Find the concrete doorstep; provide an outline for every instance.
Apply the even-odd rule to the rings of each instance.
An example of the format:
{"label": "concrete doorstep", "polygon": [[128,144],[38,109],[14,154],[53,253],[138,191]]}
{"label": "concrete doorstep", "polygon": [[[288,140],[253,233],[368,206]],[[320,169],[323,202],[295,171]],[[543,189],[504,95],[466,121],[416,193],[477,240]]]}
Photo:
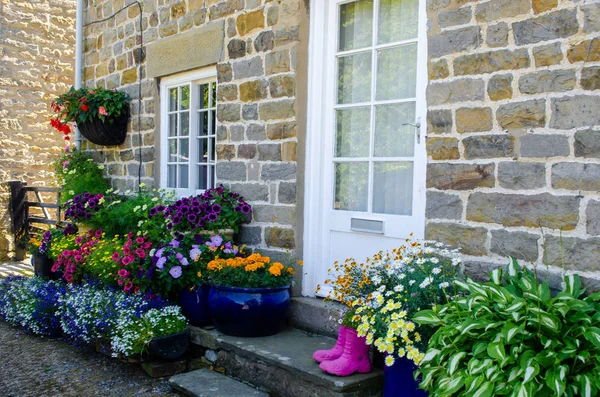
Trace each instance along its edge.
{"label": "concrete doorstep", "polygon": [[268,397],[269,395],[252,387],[221,374],[213,371],[207,368],[203,368],[198,370],[182,374],[176,375],[170,378],[169,383],[174,389],[188,396],[197,397]]}

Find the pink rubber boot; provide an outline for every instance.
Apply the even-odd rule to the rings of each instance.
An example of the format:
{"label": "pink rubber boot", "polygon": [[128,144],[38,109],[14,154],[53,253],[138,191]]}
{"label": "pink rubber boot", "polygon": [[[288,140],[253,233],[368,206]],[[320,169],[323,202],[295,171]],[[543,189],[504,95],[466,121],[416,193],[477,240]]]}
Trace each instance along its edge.
{"label": "pink rubber boot", "polygon": [[368,353],[369,349],[369,346],[365,344],[365,337],[358,337],[356,330],[347,327],[346,334],[346,338],[344,350],[341,356],[337,359],[330,361],[325,361],[320,364],[321,369],[331,374],[339,376],[348,376],[356,372],[363,373],[367,373],[371,371],[371,366]]}
{"label": "pink rubber boot", "polygon": [[313,355],[314,360],[320,363],[324,361],[328,361],[338,359],[343,354],[346,338],[346,333],[348,328],[342,325],[339,329],[337,341],[335,345],[332,349],[326,350],[320,350],[316,351]]}

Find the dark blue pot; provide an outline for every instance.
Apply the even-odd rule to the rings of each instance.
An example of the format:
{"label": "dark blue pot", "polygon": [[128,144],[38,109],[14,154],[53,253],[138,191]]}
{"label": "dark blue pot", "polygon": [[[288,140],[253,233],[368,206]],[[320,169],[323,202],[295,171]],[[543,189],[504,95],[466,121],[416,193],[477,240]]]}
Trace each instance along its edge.
{"label": "dark blue pot", "polygon": [[250,337],[266,336],[276,334],[284,326],[290,303],[290,297],[289,286],[274,288],[242,288],[218,286],[211,286],[208,299],[210,315],[218,330],[226,334],[235,336]]}
{"label": "dark blue pot", "polygon": [[424,391],[418,388],[419,382],[414,379],[413,373],[417,370],[417,366],[410,360],[406,358],[396,358],[394,365],[390,367],[384,365],[384,397],[427,397],[427,393]]}
{"label": "dark blue pot", "polygon": [[182,309],[182,312],[191,325],[198,326],[204,325],[210,323],[210,317],[208,307],[208,297],[210,289],[210,286],[206,284],[201,284],[203,285],[195,286],[191,291],[187,288],[181,291],[179,295],[179,303]]}

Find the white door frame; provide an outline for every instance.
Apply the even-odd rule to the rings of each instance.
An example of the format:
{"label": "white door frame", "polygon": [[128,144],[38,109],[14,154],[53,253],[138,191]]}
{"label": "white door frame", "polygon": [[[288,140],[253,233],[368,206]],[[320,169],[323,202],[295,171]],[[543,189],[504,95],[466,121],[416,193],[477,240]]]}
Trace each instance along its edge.
{"label": "white door frame", "polygon": [[[328,50],[331,40],[337,40],[337,26],[329,21],[330,7],[345,2],[338,0],[310,0],[310,31],[309,40],[307,126],[305,168],[304,226],[303,271],[302,292],[303,296],[314,296],[319,267],[334,265],[321,263],[326,253],[324,218],[322,214],[325,189],[332,189],[323,182],[331,179],[326,175],[325,152],[328,146],[323,143],[324,131],[327,131],[329,118],[324,116],[329,109],[328,97],[324,95],[328,90],[333,91],[329,85],[334,83],[326,78],[332,75],[326,71],[336,66],[329,58]],[[426,0],[419,0],[418,65],[425,65],[424,70],[417,70],[417,100],[416,117],[421,119],[420,138],[424,144],[426,138],[426,104],[425,97],[427,82],[427,29]],[[425,219],[425,178],[414,181],[414,188],[420,191],[423,199],[414,203],[415,212],[423,215],[423,229],[414,231],[416,238],[423,238]],[[424,159],[415,152],[415,163],[426,164],[426,154],[423,150]]]}

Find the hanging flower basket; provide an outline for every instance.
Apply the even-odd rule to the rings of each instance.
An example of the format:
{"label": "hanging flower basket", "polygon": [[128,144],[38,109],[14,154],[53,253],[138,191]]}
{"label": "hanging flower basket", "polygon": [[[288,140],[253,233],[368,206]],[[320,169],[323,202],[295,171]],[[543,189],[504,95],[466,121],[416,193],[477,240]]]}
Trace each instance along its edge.
{"label": "hanging flower basket", "polygon": [[129,117],[129,112],[124,113],[112,120],[112,123],[107,120],[103,121],[99,119],[93,119],[82,123],[78,123],[77,126],[82,136],[84,136],[89,141],[98,145],[108,146],[119,145],[125,141],[127,130],[127,124]]}

